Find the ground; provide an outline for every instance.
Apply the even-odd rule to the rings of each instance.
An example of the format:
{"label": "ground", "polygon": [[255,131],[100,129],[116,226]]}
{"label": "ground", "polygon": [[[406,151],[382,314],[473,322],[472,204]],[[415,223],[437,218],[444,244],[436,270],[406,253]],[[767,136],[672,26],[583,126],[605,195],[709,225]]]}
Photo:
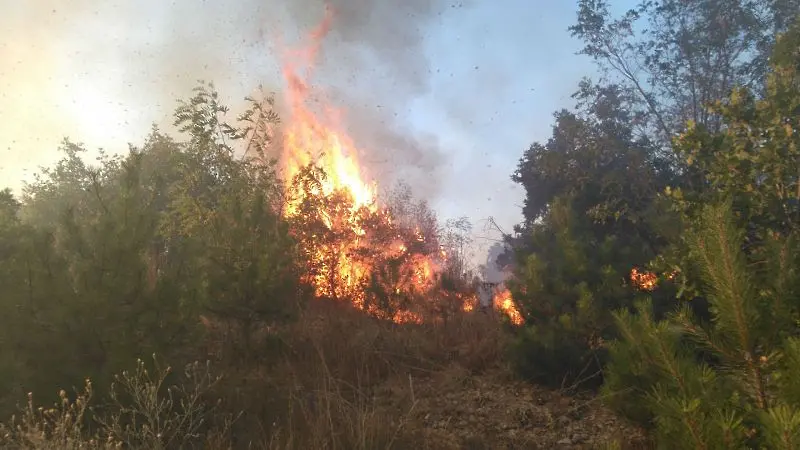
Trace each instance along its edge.
{"label": "ground", "polygon": [[[242,384],[235,380],[236,391],[244,392],[236,404],[248,404],[273,414],[282,437],[278,448],[349,448],[365,450],[380,448],[419,450],[492,449],[648,449],[643,432],[605,409],[595,394],[571,394],[530,384],[515,374],[505,356],[509,335],[496,314],[458,314],[443,322],[418,325],[397,325],[372,319],[354,311],[319,304],[286,334],[288,353],[283,363],[248,375],[255,380],[250,390],[241,391]],[[289,404],[271,406],[280,397]],[[248,416],[265,418],[261,413]]]}
{"label": "ground", "polygon": [[[407,409],[405,426],[422,431],[430,449],[594,449],[618,441],[625,448],[632,449],[647,448],[643,432],[618,418],[600,405],[598,399],[590,396],[569,396],[515,379],[507,370],[498,369],[474,375],[456,364],[423,378],[408,378],[402,387],[398,381],[376,392],[376,396],[385,403],[403,404]],[[408,407],[408,393],[413,388],[412,408]]]}

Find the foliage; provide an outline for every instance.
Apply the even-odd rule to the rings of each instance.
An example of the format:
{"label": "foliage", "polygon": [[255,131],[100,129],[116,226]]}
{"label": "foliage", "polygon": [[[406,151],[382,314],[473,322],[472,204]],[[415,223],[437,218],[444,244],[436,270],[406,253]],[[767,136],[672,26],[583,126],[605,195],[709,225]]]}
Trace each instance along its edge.
{"label": "foliage", "polygon": [[711,108],[725,121],[725,129],[716,134],[700,124],[690,122],[688,131],[676,140],[676,150],[699,179],[693,184],[694,190],[683,195],[678,191],[674,195],[690,205],[710,200],[721,195],[731,195],[738,219],[755,227],[751,239],[764,240],[764,229],[784,233],[796,230],[800,211],[800,196],[798,188],[798,143],[796,118],[800,110],[800,93],[796,63],[799,41],[796,35],[787,35],[780,41],[772,60],[773,69],[765,84],[764,97],[760,100],[749,89],[736,88],[727,101],[719,102]]}
{"label": "foliage", "polygon": [[219,104],[213,87],[200,86],[190,101],[178,107],[175,124],[189,134],[187,142],[177,142],[155,129],[141,148],[131,147],[127,155],[112,157],[101,153],[95,166],[84,162],[84,147],[65,141],[62,147],[65,157],[51,169],[44,169],[34,182],[26,186],[21,203],[5,190],[0,197],[0,246],[3,252],[0,275],[4,290],[1,302],[7,313],[0,342],[3,372],[0,381],[3,402],[28,390],[41,391],[62,383],[73,384],[89,375],[100,386],[108,386],[111,374],[141,353],[159,352],[177,363],[192,358],[201,334],[199,315],[224,322],[242,335],[235,342],[247,346],[249,334],[260,324],[290,320],[302,293],[299,282],[301,263],[286,223],[281,217],[282,187],[269,161],[236,157],[232,143],[250,138],[260,125],[252,122],[275,117],[263,112],[248,116],[247,127],[239,129],[225,123],[221,116],[227,109]]}
{"label": "foliage", "polygon": [[[798,40],[796,30],[784,35],[775,46],[770,73],[765,82],[761,99],[748,89],[736,88],[727,100],[718,102],[710,107],[725,120],[723,129],[716,133],[697,123],[690,123],[686,132],[675,139],[675,152],[681,163],[687,169],[679,185],[667,189],[665,193],[682,222],[681,228],[690,227],[704,205],[730,199],[738,224],[746,228],[745,247],[751,251],[761,251],[760,245],[774,233],[785,234],[797,230],[800,209],[800,191],[798,187],[798,140],[796,119],[800,106],[796,67]],[[691,248],[682,235],[678,234],[670,240],[674,243],[656,262],[660,270],[680,270],[686,263]],[[679,279],[682,297],[697,299],[696,278],[685,272]]]}
{"label": "foliage", "polygon": [[[768,72],[767,60],[777,34],[786,30],[800,6],[797,0],[709,0],[688,2],[677,0],[644,0],[617,18],[613,17],[606,0],[580,0],[578,20],[569,30],[586,44],[580,53],[590,56],[604,72],[604,84],[617,85],[625,94],[625,107],[631,112],[640,131],[662,146],[669,146],[675,133],[681,132],[689,120],[715,132],[721,129],[723,119],[705,106],[726,97],[735,86],[759,88]],[[587,81],[584,87],[591,87],[592,83]]]}
{"label": "foliage", "polygon": [[[691,237],[696,254],[694,265],[702,276],[704,289],[711,305],[712,322],[699,322],[688,308],[682,308],[667,320],[655,321],[648,303],[640,304],[637,316],[624,311],[615,314],[623,339],[612,345],[606,387],[611,404],[635,420],[652,420],[659,440],[670,443],[670,448],[742,448],[746,445],[770,448],[794,448],[800,435],[796,371],[800,369],[797,363],[797,303],[791,291],[798,287],[797,237],[776,238],[769,245],[769,256],[764,260],[748,258],[741,249],[745,232],[735,226],[729,204],[706,208]],[[748,267],[759,262],[773,269],[777,263],[783,271],[778,273],[768,269],[755,271]],[[698,360],[700,352],[709,353],[712,357]]]}
{"label": "foliage", "polygon": [[296,241],[290,236],[289,225],[281,216],[283,205],[283,188],[275,173],[275,162],[248,158],[237,159],[229,141],[246,137],[247,133],[221,122],[217,114],[228,110],[218,104],[215,92],[200,88],[190,102],[181,105],[176,112],[176,125],[192,132],[188,148],[178,166],[179,179],[171,186],[171,200],[161,225],[166,239],[161,250],[171,260],[185,261],[183,270],[193,274],[194,281],[184,285],[184,295],[214,319],[233,327],[238,336],[235,340],[243,345],[242,352],[247,353],[253,332],[261,325],[288,320],[297,312],[302,262],[299,258]]}
{"label": "foliage", "polygon": [[666,242],[657,232],[658,220],[665,220],[664,207],[655,194],[667,184],[667,178],[652,168],[649,157],[652,148],[647,142],[635,139],[627,116],[614,90],[605,90],[593,104],[593,112],[583,117],[563,111],[557,115],[552,138],[545,144],[534,144],[523,156],[513,178],[525,188],[526,199],[523,211],[526,221],[513,245],[517,254],[516,277],[510,284],[514,298],[521,308],[529,329],[520,334],[513,358],[524,374],[538,381],[552,384],[573,383],[596,374],[602,365],[600,342],[613,337],[613,324],[609,310],[631,306],[637,291],[626,281],[632,267],[643,265],[656,256]]}
{"label": "foliage", "polygon": [[211,374],[209,366],[196,363],[187,365],[183,374],[174,384],[167,384],[167,378],[175,378],[170,368],[160,368],[154,357],[154,366],[149,369],[140,359],[132,372],[125,371],[115,376],[116,386],[111,387],[112,403],[99,409],[92,405],[94,391],[92,382],[87,378],[83,391],[77,392],[73,400],[63,389],[59,393],[59,402],[51,408],[35,407],[32,393],[19,418],[13,417],[9,423],[0,425],[0,443],[4,448],[27,449],[140,449],[205,448],[204,433],[215,407],[206,404],[206,396],[220,378]]}
{"label": "foliage", "polygon": [[[28,219],[19,223],[16,231],[23,234],[11,259],[22,269],[4,284],[8,288],[2,300],[9,313],[9,330],[3,353],[16,369],[15,377],[3,380],[3,390],[12,388],[11,380],[25,380],[28,388],[43,388],[64,380],[79,380],[89,374],[104,383],[104,377],[120,367],[124,360],[140,351],[163,349],[166,353],[186,329],[176,325],[182,316],[177,297],[170,294],[168,280],[156,286],[148,281],[147,249],[157,237],[158,215],[153,209],[154,193],[142,184],[143,154],[133,150],[126,159],[101,157],[99,168],[76,163],[78,147],[66,144],[67,157],[50,176],[28,187],[19,217]],[[54,189],[59,183],[65,183],[64,190]]]}
{"label": "foliage", "polygon": [[688,166],[697,167],[695,190],[677,190],[670,192],[688,232],[674,244],[674,264],[681,269],[689,299],[704,298],[708,304],[709,320],[696,316],[686,304],[665,320],[654,319],[648,303],[639,304],[637,315],[623,310],[615,314],[622,338],[612,345],[605,389],[612,406],[631,418],[652,424],[660,440],[674,448],[796,448],[800,434],[800,406],[796,384],[799,313],[797,295],[800,286],[798,253],[797,127],[800,110],[798,74],[800,21],[776,45],[762,100],[745,89],[735,89],[729,100],[715,107],[726,124],[717,134],[695,124],[676,142],[676,149]]}
{"label": "foliage", "polygon": [[547,383],[575,382],[602,369],[603,342],[618,336],[610,310],[633,310],[636,300],[655,286],[636,285],[632,270],[653,277],[659,288],[650,293],[653,320],[660,320],[678,304],[674,297],[695,298],[688,306],[702,321],[709,318],[708,300],[697,291],[699,280],[687,265],[692,252],[687,231],[695,227],[694,219],[704,205],[732,196],[739,223],[747,226],[747,246],[755,250],[773,232],[785,233],[793,229],[797,209],[796,126],[791,118],[797,107],[793,63],[779,63],[798,47],[791,33],[774,46],[775,35],[791,25],[780,14],[798,11],[795,1],[645,1],[615,20],[606,1],[579,1],[578,21],[570,30],[586,44],[582,52],[594,59],[605,72],[600,84],[584,79],[574,97],[578,100],[577,112],[558,112],[552,137],[544,144],[534,144],[524,153],[512,178],[525,189],[524,222],[508,240],[514,250],[516,273],[511,285],[513,296],[525,316],[527,329],[519,333],[512,358],[525,375]]}

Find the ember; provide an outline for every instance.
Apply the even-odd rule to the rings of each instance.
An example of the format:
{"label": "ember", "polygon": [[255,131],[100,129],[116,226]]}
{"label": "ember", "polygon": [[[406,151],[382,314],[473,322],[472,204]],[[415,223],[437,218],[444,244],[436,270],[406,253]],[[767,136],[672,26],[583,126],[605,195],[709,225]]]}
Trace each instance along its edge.
{"label": "ember", "polygon": [[630,277],[631,281],[636,288],[641,290],[648,291],[652,291],[655,289],[658,282],[658,278],[656,274],[652,272],[644,272],[640,271],[636,268],[633,268],[631,272]]}

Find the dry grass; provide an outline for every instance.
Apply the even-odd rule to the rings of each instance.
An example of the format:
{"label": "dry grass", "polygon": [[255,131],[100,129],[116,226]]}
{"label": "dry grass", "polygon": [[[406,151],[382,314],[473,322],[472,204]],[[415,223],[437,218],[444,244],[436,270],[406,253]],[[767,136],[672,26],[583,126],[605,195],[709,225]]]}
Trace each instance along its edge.
{"label": "dry grass", "polygon": [[[319,301],[307,310],[301,320],[281,332],[285,350],[277,363],[242,372],[236,380],[229,378],[227,385],[232,392],[221,395],[247,411],[245,418],[259,417],[259,423],[240,422],[236,436],[250,435],[246,442],[236,442],[237,446],[252,445],[256,442],[265,442],[268,449],[321,448],[338,449],[424,448],[423,434],[408,425],[416,404],[414,392],[415,380],[438,372],[457,363],[467,372],[478,372],[499,364],[505,338],[498,323],[485,314],[461,314],[448,320],[447,324],[399,325],[376,320],[344,306]],[[393,390],[392,395],[382,395],[385,389]],[[260,430],[260,436],[251,435],[253,429]],[[391,404],[385,404],[386,397],[393,399]]]}
{"label": "dry grass", "polygon": [[120,373],[110,391],[110,403],[97,410],[91,406],[93,391],[91,382],[87,379],[84,389],[76,394],[73,400],[63,389],[59,393],[59,402],[50,408],[34,406],[33,394],[28,394],[28,400],[19,417],[12,417],[8,424],[0,425],[0,446],[11,449],[141,449],[206,448],[206,436],[223,434],[219,428],[213,433],[209,433],[208,420],[217,412],[206,401],[206,395],[220,378],[212,374],[208,365],[192,364],[186,366],[179,383],[170,384],[173,373],[170,367],[160,367],[154,357],[153,367],[149,368],[140,360],[133,371]]}
{"label": "dry grass", "polygon": [[225,376],[215,377],[208,366],[193,364],[183,374],[172,374],[169,368],[146,368],[141,361],[133,371],[118,376],[110,407],[90,409],[91,384],[72,401],[62,391],[61,402],[51,409],[36,408],[31,399],[19,419],[0,429],[2,448],[37,449],[168,449],[177,448],[285,450],[302,449],[402,449],[439,450],[461,448],[487,449],[505,445],[528,449],[532,443],[555,445],[563,434],[586,428],[584,434],[605,434],[616,426],[624,436],[628,431],[602,411],[593,409],[585,423],[571,415],[575,400],[556,392],[545,391],[510,378],[502,356],[507,341],[498,317],[480,312],[451,314],[446,322],[433,320],[421,325],[399,325],[377,320],[347,307],[329,302],[314,302],[297,323],[267,332],[246,346],[255,349],[257,357],[233,362],[223,355],[218,362]]}
{"label": "dry grass", "polygon": [[72,401],[65,397],[53,410],[36,409],[31,401],[20,418],[4,428],[4,448],[98,448],[166,449],[179,448],[292,450],[297,449],[407,449],[450,448],[437,445],[419,421],[417,384],[436,378],[438,383],[468,383],[472,376],[501,367],[505,336],[497,318],[483,313],[458,313],[445,321],[399,325],[377,320],[347,307],[329,302],[314,302],[296,323],[261,336],[261,341],[247,345],[257,350],[259,357],[235,364],[219,359],[225,376],[219,380],[205,366],[197,365],[180,377],[181,383],[168,384],[169,369],[147,369],[140,363],[134,371],[118,376],[112,408],[98,410],[87,420],[92,387]]}

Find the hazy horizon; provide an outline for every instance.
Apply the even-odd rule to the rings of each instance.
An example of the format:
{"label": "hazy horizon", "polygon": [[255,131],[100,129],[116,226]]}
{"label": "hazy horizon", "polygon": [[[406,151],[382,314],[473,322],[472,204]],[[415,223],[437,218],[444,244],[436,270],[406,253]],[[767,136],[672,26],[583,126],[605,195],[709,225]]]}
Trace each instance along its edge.
{"label": "hazy horizon", "polygon": [[[473,223],[479,264],[498,233],[484,233],[485,219],[491,216],[507,231],[521,219],[522,190],[509,179],[523,151],[533,142],[548,139],[554,110],[573,107],[572,95],[580,78],[595,72],[589,59],[575,54],[581,45],[566,30],[576,17],[576,2],[527,2],[520,0],[455,2],[435,0],[384,1],[332,0],[336,12],[331,32],[324,41],[314,80],[343,113],[346,130],[355,140],[369,175],[383,181],[403,179],[413,187],[416,195],[429,201],[442,219],[467,215]],[[227,103],[235,108],[260,85],[281,95],[283,88],[275,39],[290,47],[300,43],[325,12],[322,0],[291,2],[245,0],[225,5],[178,0],[170,2],[114,0],[100,4],[85,0],[72,2],[68,9],[56,0],[41,0],[33,2],[6,2],[0,22],[0,55],[5,62],[0,71],[0,175],[3,185],[17,189],[40,167],[57,161],[59,142],[66,136],[91,150],[102,147],[111,152],[125,152],[128,143],[141,144],[154,123],[168,130],[178,99],[187,99],[199,79],[213,82]]]}

